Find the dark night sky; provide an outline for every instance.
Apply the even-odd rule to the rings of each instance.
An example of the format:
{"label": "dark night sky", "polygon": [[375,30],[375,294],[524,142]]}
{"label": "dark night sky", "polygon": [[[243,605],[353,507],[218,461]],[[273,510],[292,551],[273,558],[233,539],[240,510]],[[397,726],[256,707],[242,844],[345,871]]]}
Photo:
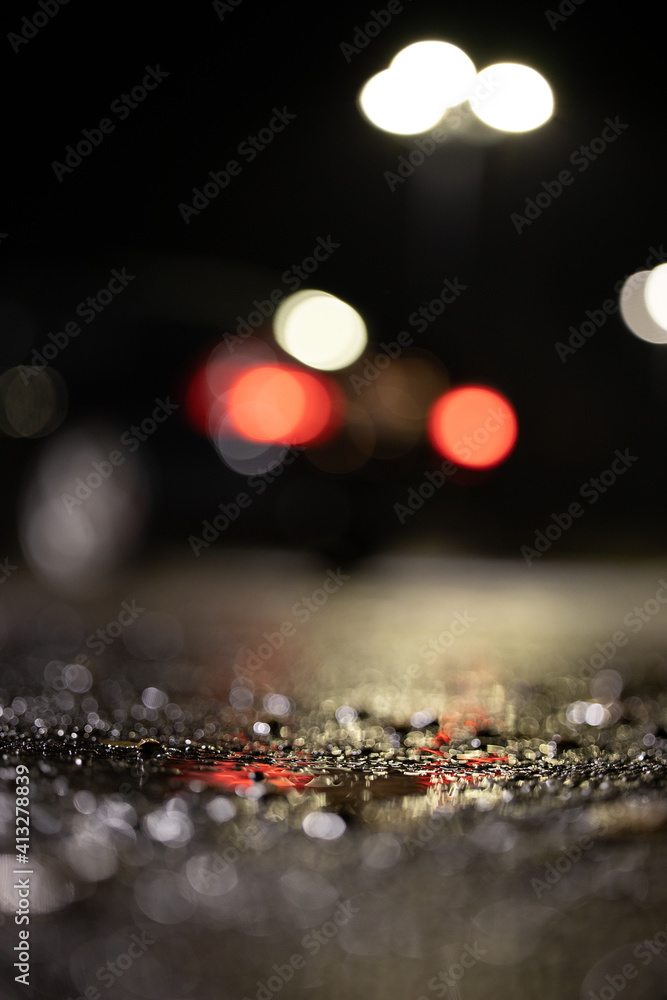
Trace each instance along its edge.
{"label": "dark night sky", "polygon": [[[559,545],[559,555],[664,550],[665,358],[660,349],[637,340],[615,315],[564,364],[553,347],[612,296],[615,283],[639,267],[664,240],[662,37],[649,10],[629,22],[588,0],[552,28],[540,5],[406,3],[379,35],[347,60],[341,49],[370,18],[367,4],[277,5],[246,0],[219,15],[213,4],[88,4],[72,0],[15,53],[8,36],[40,7],[18,3],[3,13],[5,139],[0,294],[32,315],[37,347],[114,266],[139,265],[133,298],[101,317],[53,363],[68,383],[71,422],[104,415],[122,429],[144,415],[157,395],[179,396],[185,374],[204,348],[280,283],[280,274],[309,254],[319,236],[341,243],[312,282],[350,301],[365,316],[373,342],[393,339],[422,302],[433,298],[446,278],[458,278],[468,291],[414,342],[442,359],[454,384],[475,380],[495,386],[513,400],[520,422],[519,444],[507,463],[483,476],[463,476],[401,529],[391,506],[438,461],[426,445],[393,462],[372,462],[356,475],[333,480],[300,461],[229,538],[324,546],[336,544],[352,556],[382,543],[438,536],[452,544],[516,555],[548,518],[578,498],[580,485],[609,466],[616,449],[629,449],[639,460]],[[392,193],[384,175],[415,147],[414,139],[389,136],[369,126],[355,107],[358,89],[405,45],[429,37],[460,44],[479,68],[500,61],[524,62],[543,73],[555,93],[556,113],[545,127],[482,145],[446,143]],[[154,537],[174,541],[243,486],[243,478],[224,468],[209,445],[180,421],[149,445],[156,486]],[[297,116],[200,215],[185,224],[178,206],[235,156],[240,142],[268,124],[276,107]],[[44,442],[2,438],[4,537],[11,543],[17,494]],[[575,182],[518,235],[510,217],[569,166]],[[51,165],[107,116],[116,127],[61,183]],[[581,173],[569,161],[575,151],[602,133],[607,117],[628,127]],[[157,65],[169,75],[123,120],[109,108]],[[215,299],[179,309],[166,304],[175,293],[164,262],[171,260],[183,303],[201,298],[196,276],[213,263],[219,276]],[[4,367],[29,361],[6,331],[0,341]]]}

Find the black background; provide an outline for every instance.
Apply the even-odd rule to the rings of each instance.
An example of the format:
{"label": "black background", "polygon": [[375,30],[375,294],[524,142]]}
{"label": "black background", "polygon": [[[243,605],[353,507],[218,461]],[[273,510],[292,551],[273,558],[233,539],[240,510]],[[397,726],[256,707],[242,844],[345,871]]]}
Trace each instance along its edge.
{"label": "black background", "polygon": [[[653,554],[665,549],[664,486],[666,349],[643,343],[615,316],[563,364],[553,346],[611,296],[616,282],[640,267],[665,238],[663,49],[657,4],[614,17],[608,7],[587,0],[553,28],[540,5],[409,3],[356,55],[342,52],[379,4],[271,4],[247,0],[220,16],[212,4],[87,4],[71,0],[15,54],[7,37],[40,7],[17,3],[3,13],[4,127],[1,300],[20,304],[35,320],[31,350],[18,351],[8,328],[0,334],[4,367],[22,363],[98,284],[85,275],[92,266],[102,275],[133,260],[173,255],[197,269],[208,256],[227,274],[218,320],[109,311],[53,362],[67,382],[71,406],[65,425],[105,416],[122,430],[148,414],[157,395],[182,401],[183,380],[198,356],[277,284],[283,271],[309,254],[319,235],[342,244],[311,282],[350,301],[364,314],[373,343],[393,339],[420,304],[436,296],[445,277],[457,277],[469,290],[414,342],[443,360],[453,384],[479,380],[503,391],[515,405],[521,430],[516,450],[505,464],[484,474],[462,474],[402,526],[392,507],[440,461],[425,444],[396,461],[372,461],[354,476],[331,478],[299,459],[223,540],[305,546],[353,557],[383,545],[421,544],[519,556],[551,516],[579,498],[580,485],[610,466],[615,450],[628,448],[639,460],[559,542],[557,555]],[[503,135],[487,145],[446,144],[392,194],[384,176],[415,141],[382,133],[363,120],[355,104],[359,88],[405,45],[429,37],[461,45],[479,68],[507,60],[538,68],[555,91],[556,111],[548,125],[522,135]],[[211,446],[178,417],[146,445],[156,487],[149,541],[187,547],[186,535],[243,488],[244,478],[224,467]],[[177,206],[233,157],[242,139],[267,125],[277,106],[297,117],[201,214],[186,225]],[[108,114],[113,100],[142,82],[146,66],[158,65],[170,76],[123,122],[75,169],[59,183],[51,164]],[[616,116],[629,127],[540,217],[518,234],[510,219],[588,143]],[[45,442],[0,437],[3,537],[11,549],[19,493]]]}

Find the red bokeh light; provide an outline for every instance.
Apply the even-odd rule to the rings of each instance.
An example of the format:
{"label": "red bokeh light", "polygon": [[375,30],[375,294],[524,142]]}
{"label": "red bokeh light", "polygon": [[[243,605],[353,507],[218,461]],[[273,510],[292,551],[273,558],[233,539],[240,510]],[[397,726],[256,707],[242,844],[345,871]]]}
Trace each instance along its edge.
{"label": "red bokeh light", "polygon": [[333,433],[338,423],[339,394],[335,384],[318,376],[284,365],[268,365],[254,368],[245,372],[236,379],[229,394],[228,405],[231,420],[238,433],[251,440],[298,445],[322,441]]}
{"label": "red bokeh light", "polygon": [[518,425],[516,415],[510,403],[502,394],[483,386],[471,385],[456,388],[442,395],[431,409],[428,420],[428,433],[432,444],[443,456],[459,465],[474,468],[489,468],[502,462],[511,452],[517,439]]}

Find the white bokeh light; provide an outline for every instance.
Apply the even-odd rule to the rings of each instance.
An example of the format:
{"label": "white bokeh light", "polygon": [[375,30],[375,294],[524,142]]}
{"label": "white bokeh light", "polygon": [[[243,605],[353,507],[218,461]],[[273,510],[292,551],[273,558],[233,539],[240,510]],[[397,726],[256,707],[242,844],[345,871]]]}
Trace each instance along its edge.
{"label": "white bokeh light", "polygon": [[302,827],[307,836],[314,839],[333,840],[337,839],[345,832],[346,824],[343,818],[337,814],[324,812],[311,812],[305,816],[302,822]]}
{"label": "white bokeh light", "polygon": [[358,712],[352,707],[347,705],[342,705],[337,709],[335,714],[338,721],[341,725],[349,725],[357,719]]}
{"label": "white bokeh light", "polygon": [[426,726],[433,722],[436,718],[436,713],[430,709],[416,711],[410,718],[410,722],[412,726],[418,729]]}
{"label": "white bokeh light", "polygon": [[644,295],[646,306],[649,314],[653,321],[667,332],[667,264],[661,264],[653,269],[649,274],[646,280]]}
{"label": "white bokeh light", "polygon": [[654,321],[648,310],[645,293],[648,280],[652,272],[643,269],[627,278],[621,290],[620,297],[620,312],[625,323],[635,336],[649,343],[662,344],[667,343],[667,330]]}
{"label": "white bokeh light", "polygon": [[263,702],[264,708],[274,716],[279,717],[287,716],[292,710],[292,704],[289,698],[280,694],[272,694],[264,697]]}
{"label": "white bokeh light", "polygon": [[369,121],[382,130],[401,135],[415,135],[434,128],[450,108],[459,105],[470,96],[476,79],[475,66],[465,52],[456,46],[443,41],[429,40],[414,43],[401,50],[392,61],[390,66],[367,81],[358,98],[361,110]]}
{"label": "white bokeh light", "polygon": [[473,111],[484,123],[500,131],[517,132],[529,131],[543,125],[552,116],[554,105],[553,93],[546,80],[535,70],[523,65],[511,63],[503,63],[490,66],[480,72],[477,78],[478,84],[483,84],[487,94],[482,101],[474,102]]}
{"label": "white bokeh light", "polygon": [[359,103],[364,114],[371,123],[384,131],[406,135],[418,134],[436,126],[445,113],[447,105],[440,96],[437,90],[429,89],[421,78],[415,78],[391,68],[383,71],[371,78],[362,89],[359,98]]}
{"label": "white bokeh light", "polygon": [[[108,577],[129,554],[138,542],[146,520],[149,500],[149,482],[139,455],[123,457],[123,465],[114,468],[108,463],[109,454],[118,448],[118,431],[114,428],[104,428],[91,424],[61,431],[47,442],[28,481],[20,509],[20,542],[26,561],[37,576],[60,589],[64,588],[71,593],[91,594],[91,588],[105,588]],[[114,474],[104,478],[93,463],[107,463]]]}
{"label": "white bokeh light", "polygon": [[602,726],[608,723],[610,718],[610,714],[604,706],[598,703],[589,704],[585,713],[585,722],[590,725],[597,726]]}
{"label": "white bokeh light", "polygon": [[322,370],[337,370],[352,364],[362,353],[368,341],[365,323],[358,312],[345,302],[328,293],[317,290],[305,290],[288,297],[278,307],[274,320],[275,337],[280,346],[293,357],[310,367]]}
{"label": "white bokeh light", "polygon": [[414,81],[414,88],[424,88],[424,94],[432,93],[434,98],[442,103],[443,108],[454,107],[467,99],[475,83],[476,71],[474,64],[464,51],[450,43],[439,41],[422,41],[410,45],[401,51],[392,61],[390,68],[392,73],[399,72],[404,79]]}

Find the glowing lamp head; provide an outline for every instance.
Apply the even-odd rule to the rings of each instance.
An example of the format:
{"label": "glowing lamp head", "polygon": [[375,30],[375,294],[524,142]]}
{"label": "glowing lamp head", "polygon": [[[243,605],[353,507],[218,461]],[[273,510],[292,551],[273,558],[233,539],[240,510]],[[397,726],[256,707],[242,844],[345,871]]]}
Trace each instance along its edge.
{"label": "glowing lamp head", "polygon": [[475,67],[467,55],[455,45],[443,41],[429,40],[415,43],[401,50],[392,61],[390,67],[377,74],[366,83],[359,95],[359,104],[363,114],[374,125],[384,131],[400,135],[419,134],[436,126],[448,109],[462,103],[469,95],[475,80]]}
{"label": "glowing lamp head", "polygon": [[453,44],[438,40],[429,40],[414,43],[403,49],[393,59],[390,67],[391,71],[413,82],[413,89],[418,96],[432,94],[444,109],[456,106],[464,101],[469,95],[475,82],[476,70],[472,61],[465,52]]}
{"label": "glowing lamp head", "polygon": [[553,94],[547,81],[535,70],[529,67],[512,63],[503,63],[490,66],[478,73],[478,85],[475,89],[475,94],[479,88],[484,95],[470,102],[474,113],[486,124],[500,131],[517,133],[532,130],[546,123],[552,117],[554,106]]}

